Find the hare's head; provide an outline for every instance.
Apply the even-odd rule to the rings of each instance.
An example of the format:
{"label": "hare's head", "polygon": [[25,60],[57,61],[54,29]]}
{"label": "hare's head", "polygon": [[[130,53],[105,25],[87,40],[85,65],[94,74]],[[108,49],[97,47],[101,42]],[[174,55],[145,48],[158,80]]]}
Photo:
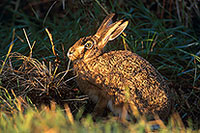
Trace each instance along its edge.
{"label": "hare's head", "polygon": [[113,18],[115,14],[111,14],[106,17],[101,25],[97,31],[95,35],[81,38],[70,48],[67,54],[70,60],[74,61],[75,60],[88,60],[93,58],[101,54],[103,49],[107,43],[109,41],[113,40],[120,35],[127,26],[128,25],[128,21],[120,20],[113,23],[112,18]]}

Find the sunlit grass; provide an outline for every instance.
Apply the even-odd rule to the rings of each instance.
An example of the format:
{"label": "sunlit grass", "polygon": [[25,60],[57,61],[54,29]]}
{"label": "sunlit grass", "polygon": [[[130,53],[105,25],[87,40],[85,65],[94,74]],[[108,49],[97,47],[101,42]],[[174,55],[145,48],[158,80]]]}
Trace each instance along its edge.
{"label": "sunlit grass", "polygon": [[[175,113],[167,126],[163,125],[162,121],[158,120],[148,122],[142,117],[138,118],[138,122],[134,123],[121,123],[120,121],[116,121],[116,117],[112,117],[106,120],[100,120],[96,122],[93,121],[91,116],[89,114],[86,118],[71,120],[75,118],[70,118],[69,114],[71,113],[67,108],[63,109],[56,106],[53,102],[50,107],[44,106],[39,110],[28,107],[25,112],[19,109],[18,111],[11,114],[7,114],[6,112],[0,112],[0,128],[1,132],[38,132],[104,132],[109,133],[114,132],[112,133],[121,132],[149,132],[153,131],[166,132],[190,132],[194,129],[190,128],[185,128],[179,116]],[[22,108],[19,101],[16,106],[18,108]]]}

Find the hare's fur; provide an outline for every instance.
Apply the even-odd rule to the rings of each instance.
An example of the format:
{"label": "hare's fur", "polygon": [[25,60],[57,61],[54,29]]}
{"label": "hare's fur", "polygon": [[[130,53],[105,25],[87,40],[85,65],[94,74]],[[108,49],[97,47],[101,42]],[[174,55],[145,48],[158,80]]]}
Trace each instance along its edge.
{"label": "hare's fur", "polygon": [[[112,51],[105,53],[102,52],[103,47],[107,44],[98,41],[102,41],[101,34],[109,34],[102,31],[105,27],[108,28],[112,27],[110,21],[107,27],[102,24],[98,32],[94,36],[90,36],[86,38],[82,38],[71,47],[68,53],[69,58],[73,61],[73,66],[75,74],[78,75],[76,80],[81,90],[86,94],[96,103],[97,103],[94,112],[98,114],[102,114],[106,106],[114,113],[123,119],[129,119],[131,111],[130,106],[136,107],[139,113],[147,115],[153,115],[158,114],[163,120],[167,117],[170,111],[171,107],[171,99],[170,92],[171,92],[162,76],[159,73],[150,63],[138,55],[129,51],[123,50],[116,51]],[[91,41],[93,43],[92,48],[86,49],[84,45],[87,41]],[[105,19],[103,23],[106,23],[107,18],[107,22],[109,18],[114,16],[112,14]],[[119,34],[126,28],[122,27],[118,30]],[[122,25],[125,22],[121,22]],[[114,34],[113,31],[110,34]],[[117,22],[113,24],[114,26]],[[102,43],[101,45],[98,44]]]}

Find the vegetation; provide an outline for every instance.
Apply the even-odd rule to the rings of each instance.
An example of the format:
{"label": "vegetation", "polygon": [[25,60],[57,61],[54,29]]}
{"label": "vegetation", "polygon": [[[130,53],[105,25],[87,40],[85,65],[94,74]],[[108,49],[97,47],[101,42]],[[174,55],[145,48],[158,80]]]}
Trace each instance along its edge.
{"label": "vegetation", "polygon": [[[65,132],[69,131],[76,132],[136,132],[152,131],[155,124],[159,126],[156,130],[165,132],[185,130],[189,131],[199,131],[200,125],[200,43],[200,29],[199,24],[200,20],[199,7],[199,2],[190,0],[170,1],[161,0],[151,1],[142,0],[130,1],[117,1],[111,0],[107,1],[99,0],[92,1],[88,0],[81,1],[65,0],[59,1],[37,0],[33,1],[29,0],[25,1],[4,0],[0,4],[0,100],[0,131],[5,132]],[[116,12],[119,18],[125,18],[129,20],[129,24],[123,35],[109,44],[106,48],[107,51],[118,49],[128,49],[140,55],[145,58],[159,70],[168,82],[170,87],[174,90],[175,103],[174,112],[168,122],[163,122],[158,118],[154,121],[148,121],[141,116],[137,116],[137,122],[122,123],[109,115],[109,111],[105,111],[105,117],[93,121],[90,115],[94,106],[88,97],[79,91],[74,81],[74,77],[66,55],[68,48],[77,40],[81,37],[94,34],[104,17],[111,12]]]}

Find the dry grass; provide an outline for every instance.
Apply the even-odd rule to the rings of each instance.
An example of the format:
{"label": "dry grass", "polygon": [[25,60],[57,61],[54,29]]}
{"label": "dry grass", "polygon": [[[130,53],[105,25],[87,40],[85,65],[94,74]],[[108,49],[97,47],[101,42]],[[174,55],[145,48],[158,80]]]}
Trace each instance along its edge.
{"label": "dry grass", "polygon": [[[1,104],[1,110],[9,111],[11,112],[15,105],[13,102],[13,98],[16,99],[21,99],[22,103],[26,103],[27,95],[31,102],[33,102],[33,105],[40,108],[43,104],[50,105],[54,101],[63,107],[69,107],[64,105],[68,103],[73,112],[78,112],[79,108],[86,104],[89,96],[82,95],[77,88],[72,88],[75,76],[71,77],[67,76],[71,69],[69,69],[70,61],[68,62],[67,70],[58,72],[59,66],[59,59],[55,50],[55,45],[54,47],[52,36],[46,28],[52,46],[52,50],[56,58],[54,62],[47,62],[46,65],[44,61],[41,62],[34,58],[32,58],[32,50],[35,43],[31,46],[27,36],[25,30],[24,31],[25,36],[30,48],[29,56],[25,56],[17,52],[11,53],[11,48],[12,50],[13,45],[11,45],[5,60],[4,61],[2,67],[1,65],[2,73],[0,74],[1,84],[1,94],[2,94],[1,98],[3,101]],[[27,103],[24,107],[29,107]],[[69,86],[69,82],[71,82],[71,86]]]}

